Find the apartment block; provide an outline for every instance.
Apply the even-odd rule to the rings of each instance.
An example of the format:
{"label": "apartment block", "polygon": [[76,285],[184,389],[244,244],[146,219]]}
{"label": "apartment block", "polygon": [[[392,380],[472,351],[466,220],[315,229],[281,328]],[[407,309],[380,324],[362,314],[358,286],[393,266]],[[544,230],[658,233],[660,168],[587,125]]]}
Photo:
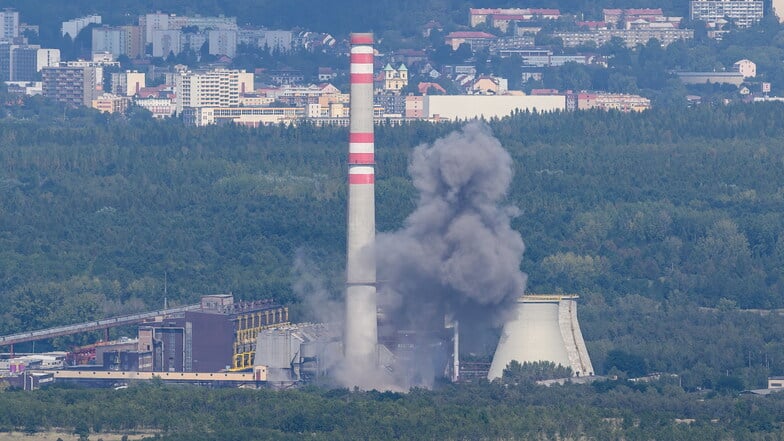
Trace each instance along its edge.
{"label": "apartment block", "polygon": [[59,66],[42,68],[43,88],[43,95],[73,107],[84,106],[91,106],[93,101],[102,93],[102,68],[89,66]]}
{"label": "apartment block", "polygon": [[67,21],[62,22],[61,32],[62,36],[69,36],[73,41],[79,33],[79,32],[90,24],[102,24],[102,17],[98,15],[89,15],[91,16],[86,16]]}
{"label": "apartment block", "polygon": [[19,12],[12,9],[5,9],[0,12],[0,41],[10,41],[19,36]]}
{"label": "apartment block", "polygon": [[208,44],[209,54],[226,56],[232,58],[236,57],[237,43],[237,31],[233,30],[210,30],[208,33]]}
{"label": "apartment block", "polygon": [[763,1],[753,0],[696,0],[690,2],[690,16],[691,20],[701,20],[710,23],[716,22],[722,20],[726,20],[730,21],[739,28],[747,28],[760,21],[763,17]]}
{"label": "apartment block", "polygon": [[40,80],[40,72],[43,67],[58,65],[60,57],[58,49],[42,49],[37,45],[22,45],[12,44],[8,42],[0,42],[0,81],[36,81]]}
{"label": "apartment block", "polygon": [[176,113],[181,114],[185,108],[213,107],[238,107],[240,94],[253,91],[253,74],[241,70],[221,69],[217,69],[209,71],[197,72],[184,71],[175,77]]}
{"label": "apartment block", "polygon": [[128,71],[124,72],[116,72],[111,74],[111,93],[116,95],[129,97],[138,94],[140,90],[146,87],[145,80],[145,74],[137,71]]}
{"label": "apartment block", "polygon": [[598,47],[607,43],[613,38],[616,37],[623,39],[627,47],[634,47],[639,44],[647,44],[649,40],[655,38],[665,47],[674,42],[680,40],[688,40],[694,38],[694,31],[689,29],[665,28],[667,29],[650,28],[646,29],[611,29],[591,31],[568,32],[564,31],[552,32],[553,37],[561,38],[565,47],[573,47],[585,45],[590,42],[595,43]]}

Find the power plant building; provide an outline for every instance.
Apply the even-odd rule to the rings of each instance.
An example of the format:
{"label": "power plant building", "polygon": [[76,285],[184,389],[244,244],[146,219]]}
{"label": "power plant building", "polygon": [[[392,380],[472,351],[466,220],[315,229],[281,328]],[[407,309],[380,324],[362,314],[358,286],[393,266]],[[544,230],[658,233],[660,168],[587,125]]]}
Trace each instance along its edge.
{"label": "power plant building", "polygon": [[257,336],[263,329],[288,324],[288,309],[268,301],[235,302],[231,294],[204,296],[201,302],[201,308],[140,326],[138,348],[139,352],[152,352],[153,371],[164,372],[217,372],[225,370],[236,371],[246,370],[253,367]]}
{"label": "power plant building", "polygon": [[488,380],[501,378],[504,370],[510,362],[514,360],[520,363],[545,361],[571,368],[574,376],[587,376],[594,375],[594,370],[581,333],[576,312],[576,296],[568,295],[524,295],[517,301],[515,317],[505,324],[488,373]]}
{"label": "power plant building", "polygon": [[268,381],[285,383],[290,382],[309,381],[326,374],[327,370],[341,355],[340,330],[329,324],[297,324],[283,326],[272,329],[266,329],[259,332],[256,346],[254,366],[259,367],[266,367]]}

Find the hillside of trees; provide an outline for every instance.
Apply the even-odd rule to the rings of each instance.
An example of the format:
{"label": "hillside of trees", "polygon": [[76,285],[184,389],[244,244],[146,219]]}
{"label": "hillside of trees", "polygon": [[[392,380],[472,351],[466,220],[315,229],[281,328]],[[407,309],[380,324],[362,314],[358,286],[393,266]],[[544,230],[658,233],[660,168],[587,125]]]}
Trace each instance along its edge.
{"label": "hillside of trees", "polygon": [[[205,294],[231,292],[239,299],[273,298],[290,306],[294,320],[314,319],[301,304],[307,293],[295,288],[304,273],[316,276],[333,298],[341,297],[345,251],[345,127],[186,128],[178,121],[154,121],[141,112],[118,118],[86,110],[64,110],[32,98],[24,106],[5,108],[0,129],[0,333],[5,334],[161,307],[166,286],[168,304],[188,304]],[[581,294],[581,322],[598,373],[612,369],[605,361],[612,349],[643,358],[650,370],[682,373],[687,389],[705,388],[727,373],[743,380],[748,387],[761,387],[767,374],[784,374],[783,325],[776,315],[761,317],[745,308],[784,308],[784,126],[780,125],[781,104],[760,104],[631,114],[591,112],[540,115],[522,114],[488,124],[515,160],[515,176],[508,200],[522,212],[512,222],[527,244],[522,268],[529,276],[528,293],[564,292]],[[378,180],[377,184],[378,230],[398,229],[418,199],[406,170],[412,148],[456,130],[460,124],[421,124],[377,129]],[[52,341],[53,347],[63,348],[89,340],[90,335]]]}

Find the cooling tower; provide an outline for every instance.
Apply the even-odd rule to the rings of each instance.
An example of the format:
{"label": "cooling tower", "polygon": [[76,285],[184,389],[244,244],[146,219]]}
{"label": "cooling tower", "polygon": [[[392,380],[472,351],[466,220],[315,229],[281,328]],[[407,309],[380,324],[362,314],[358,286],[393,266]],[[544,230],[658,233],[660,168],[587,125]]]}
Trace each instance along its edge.
{"label": "cooling tower", "polygon": [[502,332],[488,375],[489,380],[500,378],[505,367],[513,360],[523,363],[527,362],[548,361],[571,368],[575,376],[593,375],[594,371],[581,333],[576,313],[576,296],[564,295],[523,295],[516,303],[516,315],[504,325]]}

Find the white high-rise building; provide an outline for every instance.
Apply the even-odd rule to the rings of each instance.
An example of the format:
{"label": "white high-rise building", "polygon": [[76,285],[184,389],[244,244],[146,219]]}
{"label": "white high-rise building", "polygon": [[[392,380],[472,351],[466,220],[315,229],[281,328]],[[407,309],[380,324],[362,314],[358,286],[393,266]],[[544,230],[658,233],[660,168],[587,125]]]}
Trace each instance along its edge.
{"label": "white high-rise building", "polygon": [[125,53],[126,45],[125,31],[123,29],[105,26],[92,29],[92,53],[106,52],[112,54],[116,58]]}
{"label": "white high-rise building", "polygon": [[293,35],[291,31],[281,30],[263,30],[263,36],[258,43],[260,47],[267,47],[271,51],[287,52],[291,50]]}
{"label": "white high-rise building", "polygon": [[60,49],[49,49],[43,48],[37,50],[37,71],[41,71],[45,67],[59,66],[60,61]]}
{"label": "white high-rise building", "polygon": [[214,55],[221,55],[233,58],[236,56],[237,42],[237,31],[231,30],[208,30],[209,54]]}
{"label": "white high-rise building", "polygon": [[747,28],[760,21],[763,17],[763,1],[759,0],[695,0],[690,2],[690,19],[704,21],[710,23],[725,20],[731,21],[737,28]]}
{"label": "white high-rise building", "polygon": [[169,15],[158,12],[153,14],[147,14],[140,17],[139,24],[143,29],[145,46],[147,44],[153,43],[155,31],[162,31],[169,30]]}
{"label": "white high-rise building", "polygon": [[176,113],[180,114],[186,108],[209,107],[239,107],[239,94],[253,91],[253,74],[242,70],[218,69],[209,71],[203,72],[181,72],[175,79]]}
{"label": "white high-rise building", "polygon": [[167,57],[171,54],[178,55],[182,49],[182,32],[178,30],[155,30],[152,34],[152,53],[153,57]]}
{"label": "white high-rise building", "polygon": [[9,41],[19,36],[19,12],[12,9],[5,9],[0,12],[0,40],[4,40]]}
{"label": "white high-rise building", "polygon": [[62,22],[61,32],[63,36],[68,36],[72,39],[75,39],[79,32],[90,24],[102,24],[102,17],[98,15],[91,15],[89,16],[82,17],[67,21]]}

